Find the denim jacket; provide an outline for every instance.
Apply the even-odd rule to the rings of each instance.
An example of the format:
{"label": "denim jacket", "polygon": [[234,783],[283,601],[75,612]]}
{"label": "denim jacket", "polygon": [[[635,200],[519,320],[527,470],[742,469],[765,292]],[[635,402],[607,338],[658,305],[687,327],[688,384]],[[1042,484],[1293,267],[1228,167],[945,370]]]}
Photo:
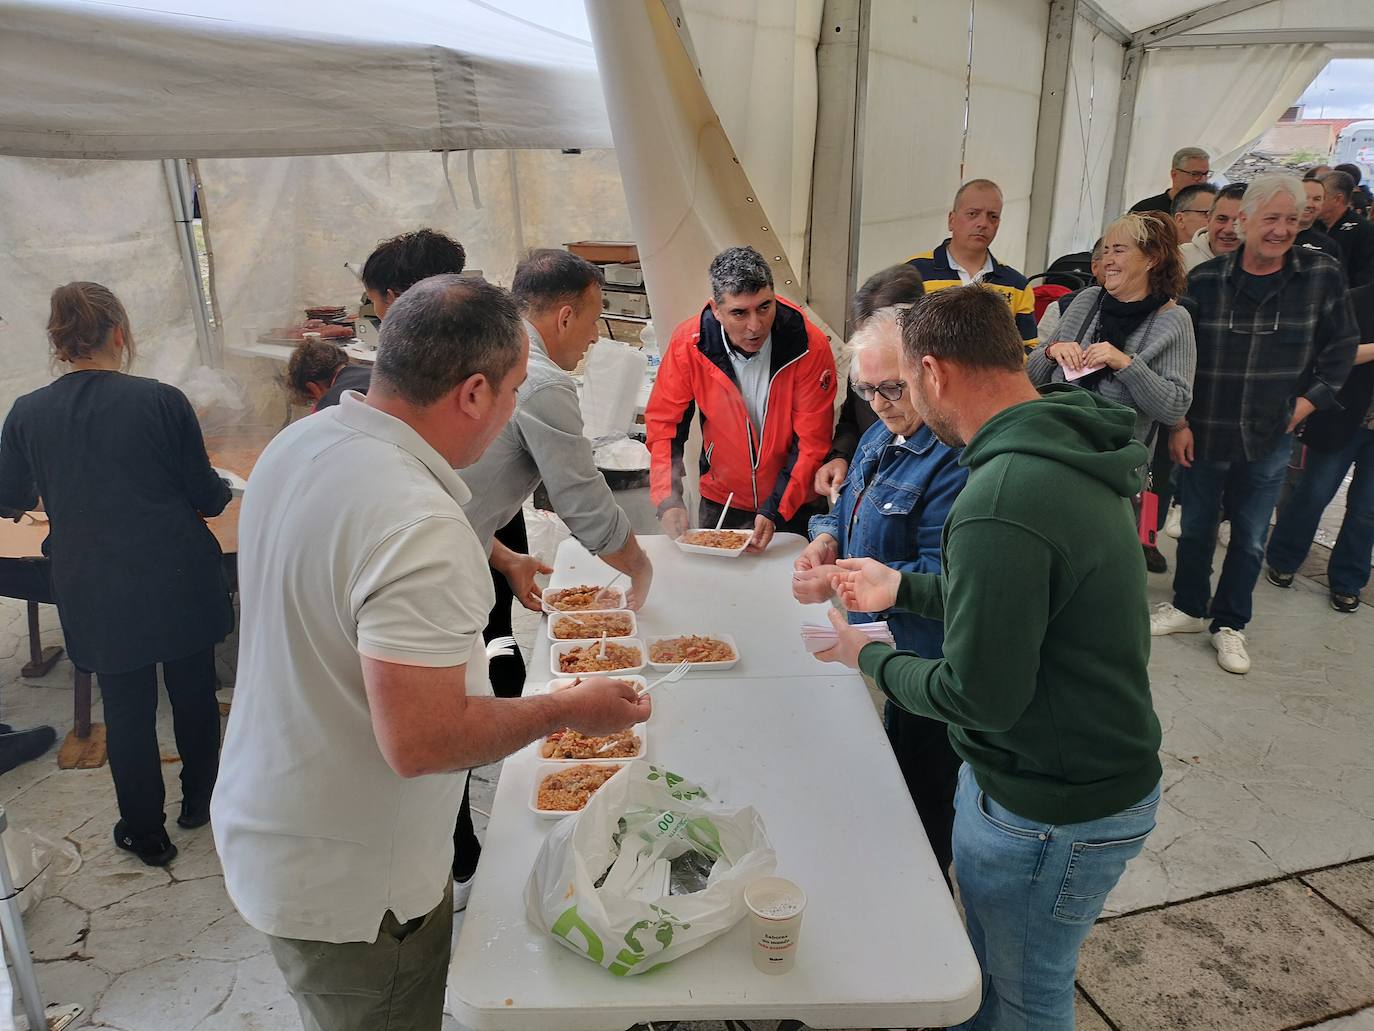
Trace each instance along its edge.
{"label": "denim jacket", "polygon": [[[944,445],[924,426],[903,443],[880,421],[864,432],[833,512],[812,517],[808,527],[811,539],[827,533],[835,538],[840,558],[870,557],[902,572],[941,572],[941,531],[952,504],[967,480],[968,471],[957,463],[961,452]],[[902,611],[891,610],[883,613],[850,613],[851,623],[886,618],[898,648],[930,658],[942,657],[943,623]]]}

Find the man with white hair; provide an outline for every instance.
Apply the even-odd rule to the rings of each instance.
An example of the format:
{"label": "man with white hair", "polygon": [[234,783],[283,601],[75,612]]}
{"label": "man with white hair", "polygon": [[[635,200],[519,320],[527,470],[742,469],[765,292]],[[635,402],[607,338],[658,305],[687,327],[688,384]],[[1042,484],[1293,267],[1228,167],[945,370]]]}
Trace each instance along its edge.
{"label": "man with white hair", "polygon": [[1172,216],[1172,202],[1181,190],[1188,186],[1205,182],[1211,177],[1210,158],[1207,150],[1194,146],[1180,148],[1173,156],[1170,172],[1171,186],[1162,193],[1140,200],[1129,209],[1133,213],[1158,212],[1168,219]]}
{"label": "man with white hair", "polygon": [[[1252,595],[1262,564],[1266,534],[1285,476],[1294,432],[1312,412],[1333,407],[1354,361],[1358,334],[1341,267],[1327,255],[1293,245],[1306,196],[1298,177],[1283,172],[1260,175],[1248,185],[1241,207],[1241,248],[1192,270],[1187,295],[1193,300],[1197,353],[1192,406],[1170,435],[1171,456],[1180,467],[1179,495],[1183,510],[1172,603],[1160,604],[1150,619],[1153,636],[1209,630],[1219,666],[1241,675],[1251,668],[1243,632],[1252,615]],[[1230,495],[1231,538],[1215,593],[1211,590],[1210,575],[1223,487]]]}

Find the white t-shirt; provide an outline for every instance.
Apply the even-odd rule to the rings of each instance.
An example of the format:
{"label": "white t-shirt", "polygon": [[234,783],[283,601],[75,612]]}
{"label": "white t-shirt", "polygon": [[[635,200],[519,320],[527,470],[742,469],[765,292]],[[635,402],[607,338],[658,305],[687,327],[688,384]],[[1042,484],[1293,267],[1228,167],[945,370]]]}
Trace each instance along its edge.
{"label": "white t-shirt", "polygon": [[951,253],[950,260],[963,286],[980,281],[994,270],[992,257],[989,252],[982,267],[977,273],[971,273],[955,260]]}
{"label": "white t-shirt", "polygon": [[348,392],[339,406],[301,420],[278,435],[263,453],[250,478],[239,523],[240,651],[235,693],[212,808],[214,833],[230,896],[248,924],[270,935],[327,942],[373,941],[388,909],[402,922],[430,912],[439,902],[451,872],[453,827],[466,780],[465,772],[403,779],[385,761],[374,737],[359,655],[428,668],[465,665],[467,694],[491,694],[481,633],[494,600],[486,556],[461,508],[469,493],[456,473],[413,429]]}

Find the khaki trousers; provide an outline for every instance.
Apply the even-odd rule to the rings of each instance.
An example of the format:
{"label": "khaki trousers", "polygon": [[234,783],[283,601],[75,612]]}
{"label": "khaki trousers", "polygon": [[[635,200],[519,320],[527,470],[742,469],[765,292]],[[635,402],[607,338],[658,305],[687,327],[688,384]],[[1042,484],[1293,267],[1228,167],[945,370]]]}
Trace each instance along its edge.
{"label": "khaki trousers", "polygon": [[401,924],[390,911],[383,917],[376,942],[330,943],[268,936],[272,952],[298,1008],[306,1031],[438,1031],[441,1027],[453,923],[452,884],[450,880],[438,906],[426,915]]}

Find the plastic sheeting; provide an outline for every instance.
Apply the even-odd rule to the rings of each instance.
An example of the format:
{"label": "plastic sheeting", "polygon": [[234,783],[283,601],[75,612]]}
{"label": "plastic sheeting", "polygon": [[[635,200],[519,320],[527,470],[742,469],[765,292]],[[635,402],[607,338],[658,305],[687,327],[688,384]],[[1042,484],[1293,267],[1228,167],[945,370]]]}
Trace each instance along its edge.
{"label": "plastic sheeting", "polygon": [[606,147],[610,135],[581,5],[560,0],[424,0],[382,6],[362,0],[147,0],[136,7],[83,0],[0,0],[0,153],[33,156],[128,158],[294,155],[436,149]]}
{"label": "plastic sheeting", "polygon": [[824,0],[759,0],[747,6],[736,0],[684,0],[683,7],[701,72],[701,80],[727,134],[796,272],[804,274],[817,104],[816,51]]}
{"label": "plastic sheeting", "polygon": [[1043,270],[1024,267],[1045,46],[1027,46],[1027,40],[1044,40],[1049,18],[1048,5],[1014,0],[975,0],[968,125],[962,179],[985,177],[997,181],[1003,192],[1004,204],[999,232],[992,249],[998,259],[1030,275]]}
{"label": "plastic sheeting", "polygon": [[946,235],[946,217],[959,182],[968,72],[970,10],[966,0],[919,0],[914,5],[883,3],[872,4],[858,270],[859,281],[879,270],[938,244]]}
{"label": "plastic sheeting", "polygon": [[[451,160],[447,179],[439,154],[372,154],[256,159],[209,159],[198,163],[202,184],[202,210],[214,254],[215,288],[227,348],[253,343],[261,332],[303,320],[305,306],[324,304],[356,305],[363,288],[344,262],[360,267],[379,240],[425,226],[446,232],[465,246],[468,268],[479,269],[492,281],[508,285],[522,250],[588,238],[629,238],[629,225],[613,152],[589,151],[576,155],[540,152],[480,151],[473,153],[478,207],[464,160]],[[262,414],[279,395],[274,383],[281,366],[273,362],[236,359],[231,366],[252,385],[255,406]]]}
{"label": "plastic sheeting", "polygon": [[[752,244],[772,262],[777,291],[800,302],[797,278],[783,244],[726,135],[701,79],[660,0],[595,0],[588,9],[614,132],[618,159],[659,338],[665,339],[675,324],[699,309],[709,293],[707,268],[712,257],[727,245]],[[615,60],[616,54],[639,54],[637,62]]]}
{"label": "plastic sheeting", "polygon": [[1331,51],[1324,46],[1307,44],[1233,48],[1192,48],[1149,51],[1145,58],[1137,99],[1122,209],[1167,187],[1170,157],[1180,147],[1196,145],[1209,151],[1213,170],[1223,171],[1246,150],[1292,105],[1331,58]]}
{"label": "plastic sheeting", "polygon": [[6,411],[17,396],[49,383],[55,371],[46,337],[50,293],[58,285],[79,279],[100,282],[115,292],[128,311],[139,355],[133,371],[179,385],[199,362],[193,311],[179,253],[164,174],[160,162],[91,162],[0,157],[0,342],[0,411]]}
{"label": "plastic sheeting", "polygon": [[861,217],[859,279],[935,246],[947,235],[947,216],[957,187],[968,178],[991,178],[1002,186],[1005,203],[1002,225],[993,249],[998,259],[1019,268],[1024,258],[1044,47],[1027,47],[1027,39],[1044,39],[1049,6],[1013,0],[920,0],[912,5],[877,3],[872,5]]}
{"label": "plastic sheeting", "polygon": [[1062,124],[1059,163],[1049,239],[1049,261],[1065,254],[1088,250],[1100,233],[1120,95],[1124,50],[1115,40],[1084,19],[1077,18],[1073,30],[1065,114]]}

